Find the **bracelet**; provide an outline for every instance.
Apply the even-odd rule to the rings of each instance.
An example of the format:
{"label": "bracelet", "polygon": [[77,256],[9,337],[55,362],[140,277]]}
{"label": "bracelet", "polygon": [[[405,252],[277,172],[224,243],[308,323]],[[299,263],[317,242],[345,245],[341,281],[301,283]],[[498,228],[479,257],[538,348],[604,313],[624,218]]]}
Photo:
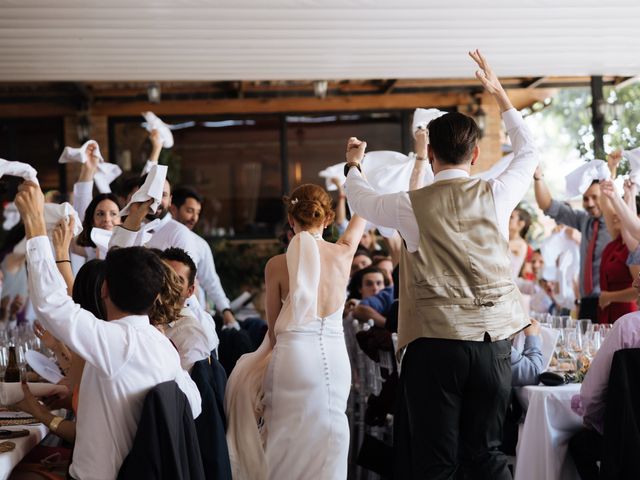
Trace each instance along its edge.
{"label": "bracelet", "polygon": [[416,156],[416,160],[419,161],[423,161],[427,160],[427,157],[424,157]]}
{"label": "bracelet", "polygon": [[49,430],[53,432],[56,432],[59,426],[64,420],[64,418],[59,416],[55,416],[51,421],[48,426]]}
{"label": "bracelet", "polygon": [[542,180],[543,176],[537,177],[534,176],[533,179],[534,177],[534,181],[538,181]]}
{"label": "bracelet", "polygon": [[69,263],[71,263],[71,261],[67,259],[68,260],[56,260],[55,262],[56,264],[68,262]]}
{"label": "bracelet", "polygon": [[339,194],[338,197],[338,199],[346,199],[346,195],[344,194]]}

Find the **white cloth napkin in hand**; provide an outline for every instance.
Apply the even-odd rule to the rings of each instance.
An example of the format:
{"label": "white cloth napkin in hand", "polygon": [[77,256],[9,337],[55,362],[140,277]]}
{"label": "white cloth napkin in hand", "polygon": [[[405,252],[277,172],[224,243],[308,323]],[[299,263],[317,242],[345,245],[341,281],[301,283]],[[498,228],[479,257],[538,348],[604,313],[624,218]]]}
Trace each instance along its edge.
{"label": "white cloth napkin in hand", "polygon": [[26,180],[39,184],[37,177],[37,171],[31,166],[25,163],[5,160],[0,158],[0,178],[5,175],[15,176],[20,177]]}
{"label": "white cloth napkin in hand", "polygon": [[94,155],[99,158],[100,162],[105,162],[101,154],[98,143],[94,140],[89,140],[82,145],[82,146],[78,148],[67,146],[64,149],[58,161],[59,164],[72,163],[79,163],[84,164],[88,159],[87,150],[90,145],[95,145]]}
{"label": "white cloth napkin in hand", "polygon": [[110,184],[123,173],[121,169],[117,164],[102,162],[97,166],[97,171],[94,176],[94,181],[97,188],[100,193],[110,193],[111,191]]}
{"label": "white cloth napkin in hand", "polygon": [[412,132],[414,133],[421,129],[426,129],[428,124],[433,120],[440,117],[444,115],[449,112],[441,111],[434,108],[429,109],[417,108],[414,113],[412,125]]}
{"label": "white cloth napkin in hand", "polygon": [[[91,240],[95,243],[101,254],[100,258],[104,259],[109,249],[109,245],[113,232],[112,230],[107,230],[95,227],[93,227],[90,234]],[[144,245],[151,240],[152,234],[147,230],[151,230],[157,226],[160,220],[155,220],[141,226],[142,241],[138,244]]]}
{"label": "white cloth napkin in hand", "polygon": [[629,163],[630,169],[629,175],[629,179],[634,183],[640,188],[640,147],[632,150],[624,150],[622,153],[623,157],[627,159]]}
{"label": "white cloth napkin in hand", "polygon": [[94,155],[99,158],[99,163],[94,177],[94,181],[99,192],[102,193],[111,193],[110,185],[116,178],[122,174],[121,168],[115,164],[105,162],[100,152],[98,143],[94,140],[88,140],[81,147],[77,148],[66,146],[57,163],[79,163],[84,164],[88,161],[87,148],[94,143],[96,147]]}
{"label": "white cloth napkin in hand", "polygon": [[595,159],[579,167],[570,173],[565,177],[567,198],[572,198],[583,194],[595,180],[603,181],[611,178],[611,174],[605,161],[597,159]]}
{"label": "white cloth napkin in hand", "polygon": [[16,225],[20,222],[20,214],[14,202],[9,202],[5,207],[3,211],[4,221],[2,227],[5,230],[10,230]]}
{"label": "white cloth napkin in hand", "polygon": [[141,113],[145,119],[146,123],[142,125],[150,132],[153,130],[157,130],[159,132],[160,136],[163,141],[163,148],[170,148],[174,146],[174,141],[170,126],[164,122],[152,112],[148,111]]}
{"label": "white cloth napkin in hand", "polygon": [[330,166],[323,170],[319,172],[319,176],[325,179],[326,185],[325,187],[327,191],[333,191],[337,190],[337,186],[330,180],[333,178],[339,178],[342,184],[346,181],[346,177],[344,175],[344,166],[346,165],[346,161],[338,164]]}
{"label": "white cloth napkin in hand", "polygon": [[56,226],[60,220],[64,219],[68,222],[70,217],[73,216],[75,220],[73,236],[76,236],[82,232],[82,224],[76,211],[67,201],[61,204],[47,203],[44,206],[44,215],[47,232],[49,235]]}
{"label": "white cloth napkin in hand", "polygon": [[152,199],[154,200],[150,207],[152,213],[155,213],[162,199],[163,190],[168,168],[166,165],[154,165],[148,174],[144,184],[134,193],[129,202],[120,212],[121,217],[129,214],[130,208],[133,203],[142,203]]}

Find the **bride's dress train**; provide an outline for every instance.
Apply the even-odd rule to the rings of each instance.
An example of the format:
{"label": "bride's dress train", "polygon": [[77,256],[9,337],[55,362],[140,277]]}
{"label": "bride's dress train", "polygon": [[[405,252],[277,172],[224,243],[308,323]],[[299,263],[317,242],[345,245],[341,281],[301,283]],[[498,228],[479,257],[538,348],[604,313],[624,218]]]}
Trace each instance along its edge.
{"label": "bride's dress train", "polygon": [[347,418],[345,413],[351,380],[351,370],[345,344],[342,326],[342,309],[324,318],[317,317],[317,294],[321,271],[320,257],[317,241],[306,231],[293,237],[286,255],[290,291],[275,324],[276,346],[272,351],[268,336],[256,352],[243,356],[237,364],[229,379],[225,401],[228,420],[228,440],[234,478],[243,480],[264,479],[318,479],[337,480],[346,478],[349,435]]}

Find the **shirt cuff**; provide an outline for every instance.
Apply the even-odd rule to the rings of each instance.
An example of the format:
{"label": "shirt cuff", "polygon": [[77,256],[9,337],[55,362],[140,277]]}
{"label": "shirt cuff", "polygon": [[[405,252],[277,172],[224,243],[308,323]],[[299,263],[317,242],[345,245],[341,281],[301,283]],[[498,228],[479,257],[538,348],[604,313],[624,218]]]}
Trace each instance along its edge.
{"label": "shirt cuff", "polygon": [[544,213],[544,214],[549,216],[554,217],[559,214],[560,206],[561,206],[560,202],[556,200],[552,200],[550,205],[548,209],[542,212]]}
{"label": "shirt cuff", "polygon": [[502,113],[502,117],[505,125],[506,130],[508,131],[523,124],[524,121],[519,111],[514,108],[512,108]]}
{"label": "shirt cuff", "polygon": [[42,235],[42,236],[33,237],[27,240],[26,246],[27,256],[26,254],[27,261],[34,262],[49,259],[53,260],[54,258],[53,253],[49,239],[47,236]]}
{"label": "shirt cuff", "polygon": [[530,336],[525,336],[524,348],[525,350],[533,348],[540,350],[541,348],[542,343],[541,338],[539,335],[528,335]]}
{"label": "shirt cuff", "polygon": [[76,182],[73,187],[73,191],[74,195],[83,195],[87,196],[92,195],[94,182],[92,181],[85,182]]}

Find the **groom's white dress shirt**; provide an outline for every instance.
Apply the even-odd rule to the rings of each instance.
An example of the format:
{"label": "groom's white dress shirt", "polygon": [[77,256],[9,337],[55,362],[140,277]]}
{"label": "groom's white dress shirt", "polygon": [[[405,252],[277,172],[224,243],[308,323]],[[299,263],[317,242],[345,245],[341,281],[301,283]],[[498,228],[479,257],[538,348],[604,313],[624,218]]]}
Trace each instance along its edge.
{"label": "groom's white dress shirt", "polygon": [[[488,180],[493,193],[498,225],[501,234],[508,240],[508,225],[510,216],[527,191],[538,163],[532,135],[519,112],[513,108],[502,114],[506,129],[513,146],[514,157],[511,163],[497,178]],[[420,237],[420,233],[408,193],[404,192],[382,195],[375,192],[356,168],[351,168],[348,174],[345,189],[350,206],[354,212],[374,224],[398,230],[406,243],[406,247],[409,252],[417,251]],[[434,182],[470,176],[466,171],[458,169],[441,170],[435,177]]]}

